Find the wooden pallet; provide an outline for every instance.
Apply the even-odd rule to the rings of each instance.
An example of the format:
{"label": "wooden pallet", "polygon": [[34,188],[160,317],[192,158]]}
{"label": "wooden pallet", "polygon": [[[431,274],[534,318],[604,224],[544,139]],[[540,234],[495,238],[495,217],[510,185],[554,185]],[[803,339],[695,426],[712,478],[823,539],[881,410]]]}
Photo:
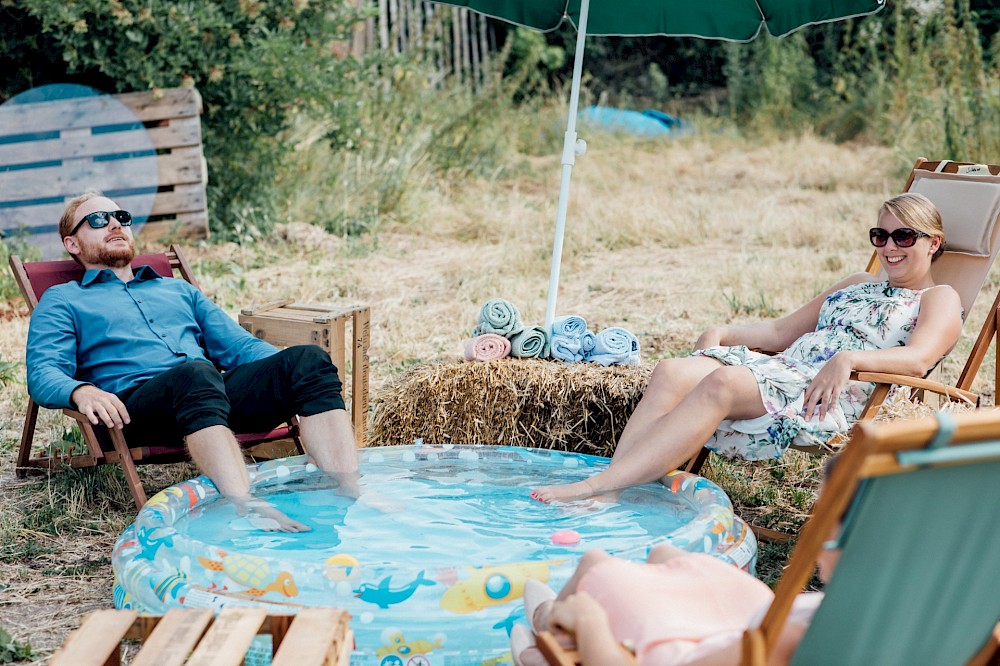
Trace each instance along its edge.
{"label": "wooden pallet", "polygon": [[173,88],[122,94],[50,100],[27,104],[4,105],[0,112],[0,168],[0,192],[0,233],[29,233],[33,244],[38,245],[49,259],[62,256],[62,244],[55,230],[66,201],[90,189],[98,189],[141,220],[149,216],[140,233],[144,241],[153,242],[167,237],[204,238],[209,234],[206,193],[207,169],[203,153],[200,118],[203,101],[195,88]]}
{"label": "wooden pallet", "polygon": [[348,666],[354,643],[347,612],[336,608],[305,608],[296,615],[269,615],[264,608],[225,608],[216,617],[211,609],[172,609],[162,616],[143,616],[128,610],[99,610],[86,615],[79,629],[72,632],[50,662],[50,666],[105,666],[121,664],[123,639],[142,641],[141,650],[129,661],[134,666],[240,666],[252,640],[259,634],[271,635],[274,653],[272,666]]}

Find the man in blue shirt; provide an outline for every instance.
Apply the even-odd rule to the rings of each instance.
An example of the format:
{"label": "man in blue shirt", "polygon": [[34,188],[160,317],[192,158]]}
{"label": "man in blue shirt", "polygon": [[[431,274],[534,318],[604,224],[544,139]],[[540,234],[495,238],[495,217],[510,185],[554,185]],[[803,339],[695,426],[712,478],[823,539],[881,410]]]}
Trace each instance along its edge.
{"label": "man in blue shirt", "polygon": [[66,249],[86,270],[82,280],[52,287],[44,293],[31,317],[27,348],[28,391],[37,403],[48,408],[72,407],[87,416],[92,423],[122,429],[129,443],[157,444],[184,441],[193,461],[240,510],[266,518],[260,525],[288,532],[310,529],[250,495],[248,472],[233,432],[263,432],[298,414],[302,444],[317,466],[346,486],[356,482],[357,458],[353,430],[342,399],[340,378],[328,355],[317,346],[303,345],[281,350],[251,335],[187,281],[161,277],[146,265],[133,270],[130,264],[135,254],[130,215],[100,193],[89,192],[69,202],[58,227]]}

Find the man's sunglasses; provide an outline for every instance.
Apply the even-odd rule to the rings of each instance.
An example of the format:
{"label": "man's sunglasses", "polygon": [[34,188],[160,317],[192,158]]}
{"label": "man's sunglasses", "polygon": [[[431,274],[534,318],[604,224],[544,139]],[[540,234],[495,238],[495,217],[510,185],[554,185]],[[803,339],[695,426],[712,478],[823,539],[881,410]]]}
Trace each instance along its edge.
{"label": "man's sunglasses", "polygon": [[876,247],[884,247],[887,243],[888,239],[891,238],[897,247],[906,248],[913,246],[920,237],[930,237],[930,235],[911,228],[898,228],[890,233],[881,228],[876,227],[869,230],[871,244]]}
{"label": "man's sunglasses", "polygon": [[74,235],[80,228],[85,223],[89,224],[91,228],[98,229],[106,227],[111,221],[112,217],[118,221],[121,226],[130,226],[132,223],[132,217],[130,213],[124,210],[118,210],[114,211],[99,211],[90,213],[84,216],[70,232],[69,236]]}

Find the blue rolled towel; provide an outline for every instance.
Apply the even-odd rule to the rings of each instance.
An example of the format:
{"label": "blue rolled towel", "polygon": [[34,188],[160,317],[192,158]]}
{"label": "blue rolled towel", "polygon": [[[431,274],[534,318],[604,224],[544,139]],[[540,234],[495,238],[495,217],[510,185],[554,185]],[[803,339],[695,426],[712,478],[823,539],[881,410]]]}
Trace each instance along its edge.
{"label": "blue rolled towel", "polygon": [[514,304],[502,298],[495,298],[487,301],[482,307],[479,314],[478,323],[473,335],[480,335],[490,333],[506,336],[511,333],[523,328],[520,312]]}
{"label": "blue rolled towel", "polygon": [[556,318],[552,324],[552,336],[561,336],[571,338],[578,338],[587,333],[587,324],[584,318],[573,315]]}
{"label": "blue rolled towel", "polygon": [[570,337],[559,335],[553,335],[550,340],[550,357],[555,360],[566,362],[575,362],[584,360],[584,356],[580,337]]}
{"label": "blue rolled towel", "polygon": [[587,354],[587,360],[599,363],[604,366],[615,365],[638,365],[640,361],[639,354],[639,344],[636,336],[629,331],[621,327],[610,327],[597,334],[593,350]]}
{"label": "blue rolled towel", "polygon": [[532,326],[523,328],[508,335],[511,345],[510,356],[518,358],[546,358],[549,354],[549,338],[544,328],[540,326]]}

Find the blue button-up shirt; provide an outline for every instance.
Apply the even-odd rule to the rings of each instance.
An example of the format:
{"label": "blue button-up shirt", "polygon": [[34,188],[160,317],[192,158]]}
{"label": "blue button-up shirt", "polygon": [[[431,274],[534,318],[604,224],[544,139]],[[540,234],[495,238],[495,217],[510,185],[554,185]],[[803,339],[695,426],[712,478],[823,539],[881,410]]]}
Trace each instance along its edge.
{"label": "blue button-up shirt", "polygon": [[208,361],[225,370],[272,355],[278,351],[276,347],[254,337],[199,291],[184,280],[162,278],[149,266],[141,266],[130,282],[124,283],[109,269],[87,271],[81,281],[53,286],[45,291],[30,319],[26,358],[29,395],[39,404],[48,408],[72,407],[70,395],[81,384],[92,384],[106,391],[119,393],[182,363],[192,360]]}

